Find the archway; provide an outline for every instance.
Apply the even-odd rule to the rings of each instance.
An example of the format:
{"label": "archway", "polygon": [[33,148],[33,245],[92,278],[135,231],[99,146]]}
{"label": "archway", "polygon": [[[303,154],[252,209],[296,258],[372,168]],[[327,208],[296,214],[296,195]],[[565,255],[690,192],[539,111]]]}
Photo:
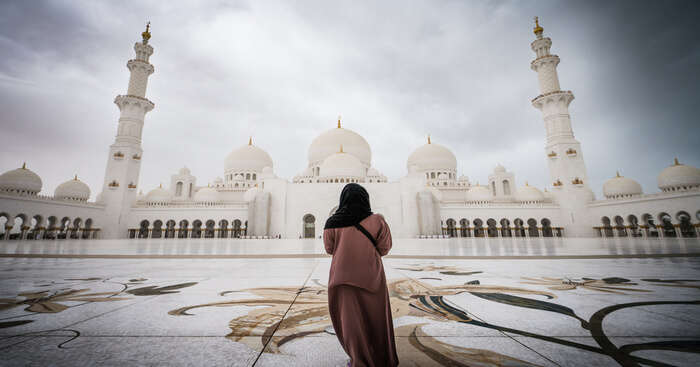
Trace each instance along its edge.
{"label": "archway", "polygon": [[175,234],[175,229],[174,229],[176,224],[174,220],[171,219],[166,222],[166,225],[165,238],[174,238]]}
{"label": "archway", "polygon": [[148,238],[148,233],[149,221],[147,220],[142,220],[140,224],[139,232],[138,234],[138,238]]}
{"label": "archway", "polygon": [[191,238],[201,238],[201,232],[202,232],[201,228],[202,224],[201,220],[195,220],[192,225],[192,227],[193,225]]}
{"label": "archway", "polygon": [[161,238],[162,234],[162,228],[163,222],[160,220],[156,220],[155,222],[154,220],[153,227],[151,237],[154,238]]}
{"label": "archway", "polygon": [[315,217],[311,214],[306,214],[303,218],[303,237],[306,238],[315,238]]}
{"label": "archway", "polygon": [[56,235],[57,225],[58,220],[56,216],[51,216],[48,218],[47,229],[44,234],[44,238],[47,239],[56,239]]}
{"label": "archway", "polygon": [[469,223],[467,219],[463,218],[460,221],[460,233],[461,237],[469,237]]}
{"label": "archway", "polygon": [[456,226],[456,222],[454,219],[450,218],[446,221],[447,229],[447,235],[450,237],[456,237],[457,235]]}
{"label": "archway", "polygon": [[10,218],[9,214],[2,212],[4,213],[0,213],[0,239],[8,239],[5,237],[9,236],[9,231],[8,226],[11,226]]}
{"label": "archway", "polygon": [[206,226],[205,230],[205,234],[204,237],[207,238],[214,238],[215,236],[215,221],[210,219],[211,220],[207,220],[205,226]]}
{"label": "archway", "polygon": [[504,218],[500,220],[501,228],[501,233],[502,237],[512,237],[512,233],[509,220],[505,218]]}
{"label": "archway", "polygon": [[626,229],[624,223],[624,221],[622,217],[618,215],[614,218],[615,224],[616,229],[619,237],[626,237],[627,235]]}
{"label": "archway", "polygon": [[236,219],[233,222],[233,237],[236,238],[240,238],[241,234],[241,227],[242,223],[240,220]]}
{"label": "archway", "polygon": [[682,211],[677,213],[676,217],[679,222],[679,227],[682,237],[696,237],[696,234],[692,224],[690,215],[686,211]]}
{"label": "archway", "polygon": [[524,223],[522,219],[518,218],[517,217],[514,221],[515,233],[515,237],[525,237]]}
{"label": "archway", "polygon": [[548,218],[544,218],[541,220],[543,237],[553,237],[553,232],[551,226],[551,222]]}
{"label": "archway", "polygon": [[639,223],[637,217],[634,215],[629,215],[628,218],[630,236],[633,237],[641,237],[642,234],[640,233],[639,228]]}
{"label": "archway", "polygon": [[669,214],[665,213],[661,213],[660,215],[659,213],[659,220],[660,220],[662,224],[662,228],[664,237],[676,237],[676,234],[674,226],[672,222],[672,218]]}
{"label": "archway", "polygon": [[659,237],[659,233],[653,217],[652,215],[647,213],[642,216],[642,218],[643,222],[647,228],[648,233],[648,237]]}
{"label": "archway", "polygon": [[478,218],[473,221],[474,227],[474,237],[484,237],[483,222],[481,219]]}
{"label": "archway", "polygon": [[603,229],[605,237],[613,237],[614,235],[612,227],[610,218],[606,216],[605,216],[601,218],[601,220],[603,225]]}
{"label": "archway", "polygon": [[224,219],[223,219],[219,221],[219,238],[227,238],[229,229],[228,228],[228,221]]}
{"label": "archway", "polygon": [[493,218],[489,218],[487,221],[488,231],[488,237],[498,237],[498,234],[497,223]]}
{"label": "archway", "polygon": [[187,238],[188,236],[188,230],[189,222],[186,220],[181,220],[179,226],[178,234],[178,238]]}
{"label": "archway", "polygon": [[531,218],[527,220],[528,228],[528,233],[530,237],[539,237],[539,233],[536,220],[533,218]]}

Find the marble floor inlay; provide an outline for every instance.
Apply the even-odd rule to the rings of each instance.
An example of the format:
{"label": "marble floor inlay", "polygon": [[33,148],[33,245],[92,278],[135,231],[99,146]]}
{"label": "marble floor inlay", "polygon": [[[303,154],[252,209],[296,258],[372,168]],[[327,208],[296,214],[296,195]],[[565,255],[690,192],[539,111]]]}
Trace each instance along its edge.
{"label": "marble floor inlay", "polygon": [[[0,345],[3,365],[139,365],[344,366],[348,359],[334,336],[327,309],[327,279],[331,259],[321,255],[318,241],[285,242],[277,252],[274,240],[248,241],[236,249],[236,242],[125,240],[118,243],[111,241],[63,241],[34,243],[9,241],[0,246]],[[401,366],[633,366],[700,365],[700,240],[568,240],[496,239],[460,241],[442,240],[396,240],[392,258],[384,259],[395,326],[396,340]],[[667,257],[634,257],[641,254],[674,255]],[[191,258],[192,254],[207,254],[210,258]],[[129,258],[108,258],[112,255],[135,255]],[[105,258],[87,258],[81,255],[99,255]],[[181,256],[148,257],[166,254]]]}

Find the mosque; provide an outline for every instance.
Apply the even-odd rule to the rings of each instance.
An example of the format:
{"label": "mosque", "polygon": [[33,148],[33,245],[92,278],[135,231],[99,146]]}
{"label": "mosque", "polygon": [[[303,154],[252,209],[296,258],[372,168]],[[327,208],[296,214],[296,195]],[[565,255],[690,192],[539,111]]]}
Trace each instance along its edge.
{"label": "mosque", "polygon": [[515,173],[497,164],[485,185],[474,184],[457,171],[457,157],[446,147],[429,139],[406,158],[406,176],[392,182],[372,165],[372,149],[361,135],[341,125],[341,121],[310,142],[307,167],[291,179],[276,176],[271,156],[251,140],[225,157],[222,176],[204,185],[186,167],[173,174],[168,185],[155,188],[143,194],[139,186],[140,165],[144,155],[141,145],[145,115],[156,106],[146,96],[148,78],[155,70],[149,59],[153,52],[148,25],[134,48],[136,57],[126,62],[131,74],[126,94],[117,96],[114,101],[120,111],[116,137],[109,149],[103,185],[94,202],[89,201],[91,189],[76,176],[59,185],[52,196],[40,195],[43,180],[26,165],[0,174],[0,239],[177,238],[316,238],[320,236],[326,219],[336,208],[339,192],[346,183],[355,182],[364,186],[371,194],[373,211],[384,214],[396,238],[492,237],[698,237],[700,233],[700,169],[676,161],[658,174],[659,192],[645,194],[636,180],[616,174],[603,185],[604,198],[596,199],[589,185],[581,143],[575,139],[568,107],[575,97],[571,91],[561,89],[557,72],[560,57],[550,53],[551,39],[543,36],[543,29],[536,20],[531,47],[536,56],[529,66],[537,75],[541,94],[532,99],[532,105],[542,112],[546,134],[542,158],[548,165],[550,186],[543,191],[527,184],[516,185]]}

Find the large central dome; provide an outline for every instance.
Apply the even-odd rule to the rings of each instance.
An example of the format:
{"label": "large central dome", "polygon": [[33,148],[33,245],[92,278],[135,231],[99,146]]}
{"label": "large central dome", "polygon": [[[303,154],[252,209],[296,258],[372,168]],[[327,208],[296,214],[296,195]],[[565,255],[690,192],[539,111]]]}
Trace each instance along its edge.
{"label": "large central dome", "polygon": [[359,159],[362,164],[367,167],[371,166],[371,150],[369,145],[363,137],[355,132],[341,127],[339,121],[338,127],[324,132],[313,140],[309,148],[308,154],[309,166],[318,166],[328,157],[338,152],[340,146],[343,145],[343,151],[352,155]]}

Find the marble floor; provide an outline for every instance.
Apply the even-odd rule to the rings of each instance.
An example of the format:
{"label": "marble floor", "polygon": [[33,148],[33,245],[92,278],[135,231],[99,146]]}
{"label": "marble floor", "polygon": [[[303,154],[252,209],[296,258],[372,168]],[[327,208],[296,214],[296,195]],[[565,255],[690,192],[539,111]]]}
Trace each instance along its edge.
{"label": "marble floor", "polygon": [[[333,334],[327,312],[326,285],[331,258],[325,256],[318,240],[236,240],[214,239],[165,240],[154,239],[109,241],[0,241],[0,365],[119,365],[344,366],[348,359]],[[700,366],[700,241],[696,239],[639,240],[635,239],[503,239],[396,240],[391,255],[384,260],[394,317],[396,339],[401,366]]]}

